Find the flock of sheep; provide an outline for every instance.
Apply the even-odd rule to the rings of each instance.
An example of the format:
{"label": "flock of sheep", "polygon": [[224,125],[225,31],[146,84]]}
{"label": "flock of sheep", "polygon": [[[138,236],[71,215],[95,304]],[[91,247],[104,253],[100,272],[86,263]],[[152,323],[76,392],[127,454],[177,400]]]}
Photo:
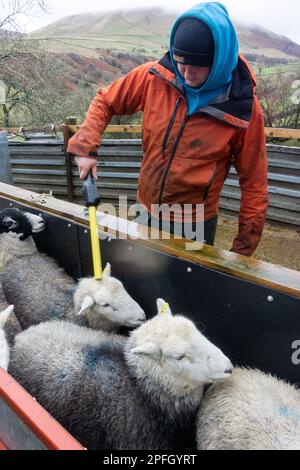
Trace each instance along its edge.
{"label": "flock of sheep", "polygon": [[[168,305],[162,299],[157,300],[158,314],[147,322],[144,311],[129,295],[120,281],[111,276],[108,264],[101,281],[86,277],[77,283],[64,272],[53,259],[37,250],[31,234],[44,230],[45,224],[41,217],[12,208],[0,211],[0,367],[6,370],[82,444],[89,449],[144,449],[148,450],[209,449],[300,449],[300,391],[293,386],[257,370],[234,368],[228,358],[197,330],[193,322],[182,316],[172,314]],[[122,336],[118,330],[123,326],[134,328],[128,336]]]}

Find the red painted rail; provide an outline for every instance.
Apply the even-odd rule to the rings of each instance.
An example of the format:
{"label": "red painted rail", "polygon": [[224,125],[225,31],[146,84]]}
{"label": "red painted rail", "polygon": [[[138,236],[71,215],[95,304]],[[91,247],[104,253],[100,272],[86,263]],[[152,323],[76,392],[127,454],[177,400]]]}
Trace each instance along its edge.
{"label": "red painted rail", "polygon": [[[46,448],[50,450],[85,450],[82,446],[40,405],[34,400],[32,396],[23,389],[10,375],[0,368],[0,397],[6,404]],[[0,440],[0,450],[6,449],[5,445]]]}

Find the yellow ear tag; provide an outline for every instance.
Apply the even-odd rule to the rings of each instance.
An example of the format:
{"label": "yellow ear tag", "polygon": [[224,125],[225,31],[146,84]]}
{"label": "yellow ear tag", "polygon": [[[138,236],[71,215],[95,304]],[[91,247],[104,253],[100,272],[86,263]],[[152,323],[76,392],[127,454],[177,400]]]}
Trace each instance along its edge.
{"label": "yellow ear tag", "polygon": [[160,312],[161,314],[165,314],[169,312],[169,304],[167,302],[163,302],[165,303],[160,307]]}
{"label": "yellow ear tag", "polygon": [[102,277],[103,275],[104,274],[110,274],[111,272],[111,267],[110,263],[106,263],[106,265],[102,273]]}

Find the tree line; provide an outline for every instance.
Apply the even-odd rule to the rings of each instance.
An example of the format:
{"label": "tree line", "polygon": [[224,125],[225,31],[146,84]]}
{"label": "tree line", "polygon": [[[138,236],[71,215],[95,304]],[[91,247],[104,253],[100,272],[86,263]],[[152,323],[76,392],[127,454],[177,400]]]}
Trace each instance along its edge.
{"label": "tree line", "polygon": [[[46,0],[0,0],[0,121],[3,127],[39,125],[64,122],[66,115],[77,115],[79,122],[83,119],[87,108],[99,85],[106,85],[136,66],[152,58],[138,54],[110,51],[97,51],[107,69],[91,63],[79,54],[71,53],[67,55],[51,53],[38,40],[28,38],[19,31],[17,20],[19,14],[35,11],[43,11],[47,8]],[[279,68],[275,73],[268,75],[263,74],[265,65],[270,66],[273,62],[269,60],[265,63],[258,62],[258,80],[257,93],[264,111],[266,126],[273,127],[300,128],[300,77],[295,73],[286,74]],[[140,122],[140,117],[128,117],[125,122]],[[254,57],[247,57],[250,61]]]}

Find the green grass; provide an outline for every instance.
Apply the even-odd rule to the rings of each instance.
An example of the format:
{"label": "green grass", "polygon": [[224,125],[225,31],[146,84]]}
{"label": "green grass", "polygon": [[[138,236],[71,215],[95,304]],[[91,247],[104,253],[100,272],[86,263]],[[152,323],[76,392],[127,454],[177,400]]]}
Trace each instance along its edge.
{"label": "green grass", "polygon": [[[98,56],[98,53],[96,49],[111,49],[122,52],[142,52],[143,54],[153,56],[158,58],[166,51],[168,46],[166,38],[163,37],[147,35],[143,36],[128,35],[120,35],[109,38],[90,38],[68,37],[46,38],[40,38],[39,40],[45,49],[59,53],[73,52],[92,57]],[[166,46],[160,46],[163,42]]]}
{"label": "green grass", "polygon": [[[262,75],[266,76],[270,76],[275,75],[280,71],[285,75],[294,75],[298,73],[298,74],[300,78],[300,62],[294,62],[296,63],[291,63],[284,65],[279,65],[267,67],[266,66],[262,68]],[[255,63],[251,65],[253,65],[256,74],[257,72],[258,74],[258,67],[259,67],[257,63]]]}

